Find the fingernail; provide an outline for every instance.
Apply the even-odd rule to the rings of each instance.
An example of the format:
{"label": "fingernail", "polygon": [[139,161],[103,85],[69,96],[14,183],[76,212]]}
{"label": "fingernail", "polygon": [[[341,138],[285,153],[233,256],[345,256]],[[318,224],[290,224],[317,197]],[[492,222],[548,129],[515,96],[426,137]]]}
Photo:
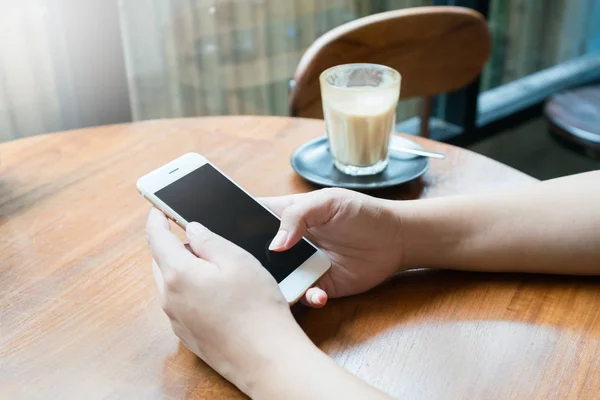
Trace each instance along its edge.
{"label": "fingernail", "polygon": [[281,247],[285,244],[288,235],[287,231],[283,230],[280,230],[273,239],[269,246],[269,250],[275,250]]}
{"label": "fingernail", "polygon": [[202,225],[196,222],[191,222],[187,224],[186,229],[186,233],[191,236],[197,236],[203,233],[205,229]]}
{"label": "fingernail", "polygon": [[319,299],[319,295],[315,293],[311,297],[311,302],[314,304],[319,304],[321,303]]}

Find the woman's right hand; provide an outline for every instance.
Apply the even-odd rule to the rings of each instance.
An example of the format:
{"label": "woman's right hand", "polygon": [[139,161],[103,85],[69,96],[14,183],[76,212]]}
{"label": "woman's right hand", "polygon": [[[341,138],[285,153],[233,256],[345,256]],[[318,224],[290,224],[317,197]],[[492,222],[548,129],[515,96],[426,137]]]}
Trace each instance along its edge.
{"label": "woman's right hand", "polygon": [[334,298],[352,295],[364,292],[376,286],[398,271],[402,269],[404,257],[402,224],[399,215],[394,211],[393,202],[372,197],[352,191],[340,189],[324,189],[304,194],[260,199],[264,205],[281,217],[281,226],[270,247],[272,251],[284,251],[292,247],[304,236],[326,253],[332,263],[332,267],[322,278],[315,287],[308,290],[304,298],[305,303],[314,307],[324,306],[328,297]]}

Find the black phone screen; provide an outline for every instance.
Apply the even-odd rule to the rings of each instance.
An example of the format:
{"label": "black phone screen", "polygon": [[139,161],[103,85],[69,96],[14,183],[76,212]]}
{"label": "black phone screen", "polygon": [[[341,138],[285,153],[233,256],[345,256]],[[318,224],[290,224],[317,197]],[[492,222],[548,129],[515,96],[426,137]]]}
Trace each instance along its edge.
{"label": "black phone screen", "polygon": [[316,252],[315,248],[303,239],[288,251],[278,253],[268,250],[269,245],[279,228],[279,220],[209,164],[206,164],[177,180],[154,194],[188,222],[199,222],[207,228],[246,250],[259,260],[279,283],[296,269]]}

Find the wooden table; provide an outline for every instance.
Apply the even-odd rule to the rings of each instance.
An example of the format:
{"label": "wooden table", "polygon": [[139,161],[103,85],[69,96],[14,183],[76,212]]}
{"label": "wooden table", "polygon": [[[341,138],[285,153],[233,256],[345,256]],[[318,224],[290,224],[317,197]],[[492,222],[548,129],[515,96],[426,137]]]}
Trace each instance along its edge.
{"label": "wooden table", "polygon": [[[0,399],[166,399],[241,398],[241,394],[180,345],[159,308],[151,275],[150,256],[146,248],[144,226],[148,205],[135,191],[136,178],[187,151],[200,151],[254,195],[280,195],[314,189],[291,171],[288,158],[298,145],[324,132],[323,121],[268,117],[219,117],[194,119],[155,121],[65,132],[0,144]],[[422,271],[407,273],[392,282],[364,295],[333,301],[322,310],[298,310],[298,318],[315,343],[347,369],[376,386],[396,396],[413,399],[535,399],[592,398],[600,394],[600,283],[599,279]],[[445,161],[432,160],[430,171],[420,181],[376,194],[403,199],[488,191],[533,183],[534,179],[501,164],[465,150],[419,138],[424,148],[449,154]]]}

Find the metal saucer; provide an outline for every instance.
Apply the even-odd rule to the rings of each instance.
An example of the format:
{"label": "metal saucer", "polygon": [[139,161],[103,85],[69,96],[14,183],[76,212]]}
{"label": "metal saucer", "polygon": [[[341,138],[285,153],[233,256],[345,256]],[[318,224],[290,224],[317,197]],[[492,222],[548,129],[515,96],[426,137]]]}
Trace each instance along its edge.
{"label": "metal saucer", "polygon": [[[324,136],[312,140],[299,147],[292,156],[291,163],[294,170],[305,179],[319,186],[338,187],[359,190],[371,190],[395,186],[418,178],[427,171],[429,164],[429,158],[421,157],[390,150],[388,167],[379,174],[368,176],[350,176],[339,171],[333,164],[329,150],[328,138]],[[413,141],[393,134],[392,139],[394,145],[420,149],[424,149]]]}

